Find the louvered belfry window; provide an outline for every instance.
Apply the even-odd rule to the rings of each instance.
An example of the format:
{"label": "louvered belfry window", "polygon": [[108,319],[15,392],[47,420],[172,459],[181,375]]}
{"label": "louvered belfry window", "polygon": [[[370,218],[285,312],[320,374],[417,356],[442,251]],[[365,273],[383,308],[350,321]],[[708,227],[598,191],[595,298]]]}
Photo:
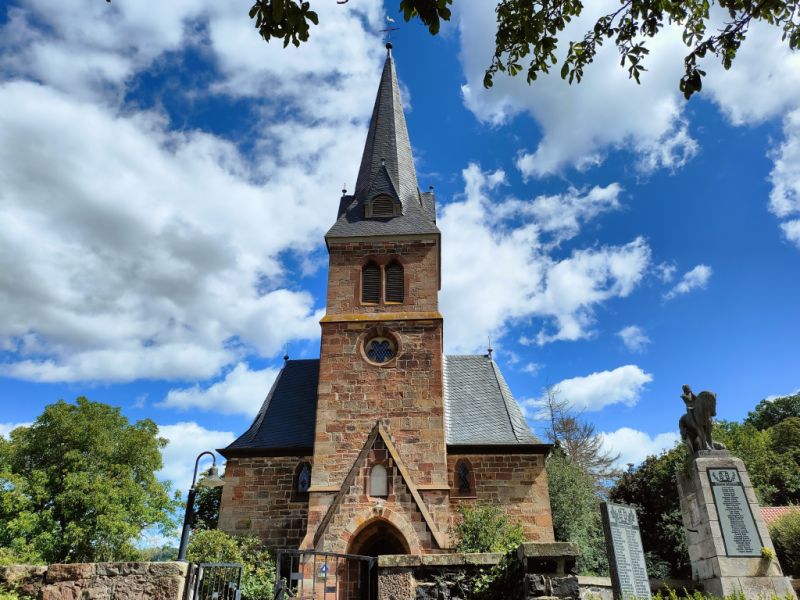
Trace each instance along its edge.
{"label": "louvered belfry window", "polygon": [[386,291],[386,301],[400,303],[404,302],[404,274],[402,265],[395,260],[385,267]]}
{"label": "louvered belfry window", "polygon": [[382,195],[374,199],[371,204],[371,217],[390,217],[395,216],[395,202],[390,196]]}
{"label": "louvered belfry window", "polygon": [[363,303],[374,303],[376,304],[380,302],[381,288],[381,274],[380,269],[375,263],[369,263],[362,268],[362,285],[361,298]]}

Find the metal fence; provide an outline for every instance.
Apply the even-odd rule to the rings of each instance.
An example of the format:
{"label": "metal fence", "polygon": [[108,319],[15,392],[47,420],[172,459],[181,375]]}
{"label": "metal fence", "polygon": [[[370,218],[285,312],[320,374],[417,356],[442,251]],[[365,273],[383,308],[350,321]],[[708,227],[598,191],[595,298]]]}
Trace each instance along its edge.
{"label": "metal fence", "polygon": [[296,550],[277,550],[275,600],[284,600],[290,598],[306,600],[374,600],[377,596],[377,581],[376,558],[367,556]]}
{"label": "metal fence", "polygon": [[240,592],[242,577],[242,565],[231,563],[202,563],[195,566],[190,576],[190,580],[186,591],[191,590],[191,594],[187,600],[240,600]]}

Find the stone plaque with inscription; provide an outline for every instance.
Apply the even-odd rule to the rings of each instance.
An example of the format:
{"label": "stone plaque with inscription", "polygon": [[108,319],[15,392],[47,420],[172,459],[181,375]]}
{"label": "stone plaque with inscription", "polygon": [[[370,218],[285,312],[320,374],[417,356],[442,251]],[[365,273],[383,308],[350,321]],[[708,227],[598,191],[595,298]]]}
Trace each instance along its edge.
{"label": "stone plaque with inscription", "polygon": [[757,557],[761,555],[762,542],[752,513],[746,497],[743,484],[737,468],[708,468],[708,475],[716,508],[719,518],[719,522],[727,555],[734,557]]}
{"label": "stone plaque with inscription", "polygon": [[605,502],[601,504],[604,529],[615,598],[620,599],[635,598],[639,599],[652,598],[636,512],[632,507]]}

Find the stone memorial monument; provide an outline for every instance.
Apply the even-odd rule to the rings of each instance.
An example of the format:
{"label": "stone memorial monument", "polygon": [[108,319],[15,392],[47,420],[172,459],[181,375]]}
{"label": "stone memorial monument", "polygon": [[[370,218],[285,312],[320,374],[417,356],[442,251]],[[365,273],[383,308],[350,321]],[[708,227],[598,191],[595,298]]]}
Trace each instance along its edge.
{"label": "stone memorial monument", "polygon": [[706,391],[695,395],[688,385],[684,385],[681,397],[686,405],[686,412],[679,421],[679,428],[690,457],[686,470],[677,475],[682,515],[694,580],[700,583],[707,594],[719,597],[742,592],[747,598],[796,597],[789,581],[782,573],[780,565],[774,557],[774,548],[743,460],[733,456],[719,443],[712,440],[712,420],[716,413],[716,394]]}
{"label": "stone memorial monument", "polygon": [[615,600],[627,600],[633,598],[640,600],[651,598],[649,579],[646,567],[637,515],[633,507],[603,502],[601,505],[602,517],[614,595]]}

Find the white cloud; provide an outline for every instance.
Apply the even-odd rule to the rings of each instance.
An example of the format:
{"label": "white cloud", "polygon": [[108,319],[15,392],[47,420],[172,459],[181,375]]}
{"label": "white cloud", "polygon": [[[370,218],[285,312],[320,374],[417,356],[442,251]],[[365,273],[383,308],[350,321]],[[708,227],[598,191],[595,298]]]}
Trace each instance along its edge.
{"label": "white cloud", "polygon": [[[647,72],[642,76],[642,85],[636,85],[619,66],[619,56],[613,44],[606,44],[586,71],[582,83],[570,86],[559,78],[558,67],[552,75],[542,76],[529,87],[524,76],[510,77],[500,74],[495,77],[493,89],[485,90],[482,85],[483,74],[493,54],[496,23],[493,2],[468,2],[457,6],[457,13],[461,36],[461,59],[467,82],[462,88],[466,106],[481,120],[493,124],[507,123],[515,114],[527,113],[535,119],[542,131],[542,136],[535,150],[522,152],[516,165],[524,175],[538,177],[560,172],[567,166],[585,169],[601,164],[608,149],[631,150],[638,159],[638,166],[645,171],[663,167],[674,169],[680,167],[698,151],[697,144],[691,137],[682,114],[684,102],[677,89],[683,66],[680,58],[686,54],[678,29],[667,26],[661,34],[648,42]],[[570,39],[580,39],[600,15],[616,10],[614,0],[603,0],[585,4],[582,16],[569,25],[563,35],[559,53],[562,57]]]}
{"label": "white cloud", "polygon": [[8,438],[10,433],[15,429],[19,427],[28,427],[33,424],[28,422],[15,423],[7,422],[5,423],[0,423],[0,437]]}
{"label": "white cloud", "polygon": [[628,427],[624,427],[615,431],[601,433],[604,450],[613,455],[620,454],[616,467],[626,470],[628,464],[639,465],[647,456],[657,455],[664,451],[672,448],[680,439],[678,432],[665,432],[651,436],[646,433]]}
{"label": "white cloud", "polygon": [[[289,280],[280,257],[288,252],[305,264],[333,219],[342,173],[356,174],[372,97],[384,53],[374,32],[383,7],[375,0],[344,10],[332,4],[319,6],[321,26],[312,29],[311,42],[296,50],[262,42],[243,8],[235,3],[177,1],[151,5],[70,0],[54,11],[46,0],[31,0],[9,12],[9,22],[0,29],[1,66],[17,78],[0,86],[0,219],[7,225],[0,234],[0,347],[16,355],[0,367],[2,375],[37,381],[128,380],[140,378],[207,379],[252,353],[271,357],[290,339],[317,339],[319,313],[311,295]],[[232,141],[184,126],[177,131],[163,114],[121,104],[134,77],[158,60],[181,60],[179,51],[190,47],[207,55],[218,68],[219,79],[182,90],[187,96],[216,93],[250,97],[255,112],[249,139],[237,138],[236,144],[254,143],[253,155],[243,156]],[[286,117],[275,121],[274,106],[280,106]]]}
{"label": "white cloud", "polygon": [[654,265],[654,270],[657,276],[662,282],[666,283],[670,283],[674,278],[675,274],[677,271],[677,265],[670,263],[663,262],[658,264]]}
{"label": "white cloud", "polygon": [[[534,317],[544,321],[535,343],[543,344],[555,340],[576,340],[591,336],[595,307],[611,298],[628,296],[640,282],[649,265],[651,249],[641,237],[625,245],[598,247],[573,251],[569,256],[558,260],[547,254],[551,246],[542,242],[542,231],[535,214],[542,206],[531,210],[529,205],[516,199],[497,200],[505,177],[502,171],[485,173],[474,163],[464,170],[465,190],[463,199],[443,206],[438,224],[447,242],[442,249],[442,290],[440,303],[448,324],[447,351],[475,351],[484,347],[487,333],[499,340],[510,322]],[[565,219],[570,225],[562,226],[555,206],[546,208],[551,213],[550,229],[562,237],[600,210],[583,211],[577,220]],[[594,193],[614,199],[617,192],[609,193],[610,186]],[[564,210],[572,216],[576,213],[575,203],[566,202]],[[610,200],[597,201],[608,207]]]}
{"label": "white cloud", "polygon": [[794,219],[784,221],[781,226],[784,236],[791,242],[800,247],[800,219],[797,218],[800,213],[800,107],[786,116],[783,126],[784,139],[771,153],[774,165],[770,175],[770,180],[772,187],[769,206],[771,212],[781,219]]}
{"label": "white cloud", "polygon": [[[181,422],[171,425],[159,425],[159,435],[170,441],[162,451],[164,466],[158,475],[161,480],[169,480],[173,482],[173,488],[185,494],[190,487],[196,458],[203,451],[214,451],[230,444],[235,438],[234,432],[209,430],[194,422]],[[201,472],[209,467],[211,463],[210,458],[205,458],[201,463],[200,468]]]}
{"label": "white cloud", "polygon": [[566,193],[547,196],[539,196],[530,201],[508,199],[494,207],[492,212],[495,219],[524,216],[534,220],[540,232],[551,237],[553,246],[576,236],[583,225],[605,212],[620,209],[619,196],[623,190],[618,183],[612,183],[607,186],[595,186],[587,192],[571,187]]}
{"label": "white cloud", "polygon": [[664,295],[664,300],[670,300],[676,298],[677,296],[686,294],[696,289],[704,289],[712,274],[712,268],[706,265],[700,264],[684,274],[678,283]]}
{"label": "white cloud", "polygon": [[171,389],[164,400],[156,405],[163,408],[175,408],[183,410],[194,409],[209,410],[229,414],[241,414],[251,418],[256,414],[278,373],[277,369],[250,370],[247,364],[239,363],[228,372],[222,380],[205,387],[197,385],[187,388]]}
{"label": "white cloud", "polygon": [[[711,98],[733,124],[738,125],[759,123],[766,119],[780,116],[788,110],[798,107],[800,96],[800,55],[790,49],[786,40],[782,40],[780,30],[772,25],[755,21],[748,26],[747,37],[738,51],[731,69],[725,71],[717,57],[710,55],[702,67],[709,74],[704,78],[703,95]],[[727,19],[727,15],[715,7],[714,19],[720,24]]]}
{"label": "white cloud", "polygon": [[[653,376],[635,365],[625,365],[612,370],[596,372],[583,376],[562,380],[552,387],[558,391],[559,399],[568,402],[569,408],[576,411],[598,411],[608,406],[619,403],[629,406],[633,406],[637,403],[645,385],[653,380]],[[541,418],[541,410],[546,400],[543,396],[537,399],[525,401],[526,407],[534,418]]]}
{"label": "white cloud", "polygon": [[521,370],[524,372],[534,376],[538,374],[542,367],[542,365],[534,362],[526,363]]}
{"label": "white cloud", "polygon": [[639,326],[633,325],[622,328],[617,334],[621,339],[624,345],[632,352],[642,352],[651,341],[649,338]]}

